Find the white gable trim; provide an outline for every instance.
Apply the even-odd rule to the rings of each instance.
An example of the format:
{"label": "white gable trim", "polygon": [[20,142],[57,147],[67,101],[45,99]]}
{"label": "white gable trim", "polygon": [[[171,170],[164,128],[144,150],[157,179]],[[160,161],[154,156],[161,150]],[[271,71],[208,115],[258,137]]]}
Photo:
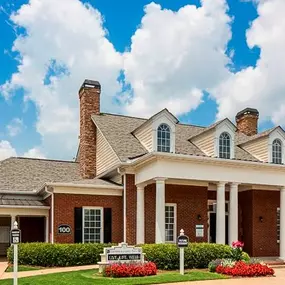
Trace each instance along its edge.
{"label": "white gable trim", "polygon": [[283,130],[279,127],[270,133],[268,140],[268,160],[271,164],[272,162],[272,146],[273,142],[275,139],[279,139],[282,143],[282,163],[285,163],[285,134]]}
{"label": "white gable trim", "polygon": [[228,133],[229,134],[231,139],[231,143],[230,148],[231,146],[231,152],[230,157],[232,160],[235,156],[235,131],[236,129],[234,125],[227,119],[223,121],[220,124],[215,127],[215,134],[214,141],[215,139],[214,147],[214,151],[215,157],[219,157],[219,141],[220,135],[224,132]]}

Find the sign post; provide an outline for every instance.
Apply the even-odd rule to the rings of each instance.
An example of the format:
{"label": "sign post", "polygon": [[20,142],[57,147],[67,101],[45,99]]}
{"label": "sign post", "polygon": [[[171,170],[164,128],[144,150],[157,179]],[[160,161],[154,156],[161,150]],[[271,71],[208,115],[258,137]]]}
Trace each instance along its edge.
{"label": "sign post", "polygon": [[14,285],[18,285],[18,244],[20,243],[21,239],[21,232],[18,228],[18,224],[16,220],[14,223],[14,226],[10,233],[11,244],[13,245],[14,249],[13,275],[13,283]]}
{"label": "sign post", "polygon": [[184,231],[182,228],[180,231],[180,234],[177,239],[177,244],[180,249],[180,274],[183,275],[184,275],[184,248],[188,246],[189,239],[188,236],[184,235]]}

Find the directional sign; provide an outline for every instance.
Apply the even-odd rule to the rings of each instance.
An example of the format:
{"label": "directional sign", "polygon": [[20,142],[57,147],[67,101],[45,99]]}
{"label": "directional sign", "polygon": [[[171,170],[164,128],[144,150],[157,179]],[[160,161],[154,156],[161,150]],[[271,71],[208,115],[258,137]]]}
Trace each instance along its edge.
{"label": "directional sign", "polygon": [[180,235],[179,237],[178,235],[177,242],[178,247],[187,247],[188,245],[189,240],[188,236],[184,235]]}
{"label": "directional sign", "polygon": [[19,244],[21,241],[21,231],[18,229],[14,229],[10,231],[10,238],[11,244]]}

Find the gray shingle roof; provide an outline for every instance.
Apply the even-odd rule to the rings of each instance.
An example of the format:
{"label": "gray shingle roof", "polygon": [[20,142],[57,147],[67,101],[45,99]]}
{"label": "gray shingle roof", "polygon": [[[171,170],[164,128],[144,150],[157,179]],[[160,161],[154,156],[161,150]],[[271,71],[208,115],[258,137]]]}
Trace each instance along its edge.
{"label": "gray shingle roof", "polygon": [[[92,118],[95,123],[106,138],[113,149],[121,161],[125,161],[132,158],[142,156],[148,152],[139,141],[132,133],[132,132],[146,122],[146,119],[112,114],[103,113],[99,115],[93,115]],[[184,124],[176,123],[176,131],[175,152],[181,154],[189,155],[208,156],[189,140],[189,139],[214,128],[223,121],[229,119],[225,119],[215,123],[208,127],[195,126]],[[254,161],[258,161],[256,158],[238,146],[241,139],[242,141],[249,138],[241,133],[236,133],[236,140],[237,144],[235,147],[235,159],[239,160]]]}
{"label": "gray shingle roof", "polygon": [[276,129],[279,128],[278,126],[276,127],[274,127],[265,131],[252,136],[246,136],[242,138],[244,139],[240,141],[239,144],[241,144],[249,142],[263,137],[267,136]]}
{"label": "gray shingle roof", "polygon": [[15,206],[32,207],[30,206],[37,207],[41,207],[48,206],[42,201],[37,200],[21,199],[1,199],[1,196],[0,199],[0,206]]}
{"label": "gray shingle roof", "polygon": [[[2,161],[0,161],[0,191],[12,191],[16,192],[27,191],[37,191],[42,187],[44,183],[53,182],[61,182],[66,183],[76,181],[76,183],[85,183],[86,179],[82,179],[79,172],[79,163],[68,161],[62,161],[41,159],[19,158],[12,157]],[[88,184],[101,185],[113,185],[112,183],[99,179],[88,180]]]}

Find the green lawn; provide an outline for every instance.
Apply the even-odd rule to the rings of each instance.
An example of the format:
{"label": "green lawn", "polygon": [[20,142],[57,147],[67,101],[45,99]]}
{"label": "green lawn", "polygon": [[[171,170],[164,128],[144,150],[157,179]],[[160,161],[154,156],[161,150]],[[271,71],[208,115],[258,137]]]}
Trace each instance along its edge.
{"label": "green lawn", "polygon": [[[27,266],[19,265],[18,268],[18,272],[26,271],[30,271],[44,269],[43,267],[39,267]],[[9,266],[6,270],[6,272],[13,272],[13,266]]]}
{"label": "green lawn", "polygon": [[[39,285],[37,284],[46,285],[54,284],[59,285],[95,285],[106,285],[104,284],[113,285],[125,285],[132,284],[130,285],[147,284],[153,284],[184,281],[210,280],[217,279],[221,279],[228,278],[221,275],[204,271],[191,271],[182,276],[177,272],[167,272],[161,273],[156,276],[145,277],[129,278],[105,278],[98,274],[98,271],[92,270],[86,271],[80,271],[65,273],[60,273],[38,276],[31,277],[19,279],[19,285]],[[1,280],[0,285],[12,285],[12,280]]]}

